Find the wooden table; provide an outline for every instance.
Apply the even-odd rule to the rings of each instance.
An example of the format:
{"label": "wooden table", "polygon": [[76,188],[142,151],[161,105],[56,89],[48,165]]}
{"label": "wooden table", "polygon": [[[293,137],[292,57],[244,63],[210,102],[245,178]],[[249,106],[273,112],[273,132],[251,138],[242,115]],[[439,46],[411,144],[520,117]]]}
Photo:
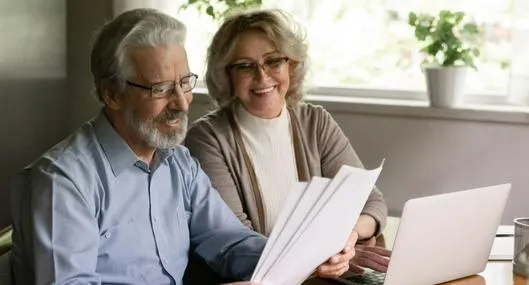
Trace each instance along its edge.
{"label": "wooden table", "polygon": [[[441,285],[529,285],[527,278],[524,278],[514,275],[512,271],[512,261],[489,261],[486,268],[481,274],[444,283]],[[392,248],[394,239],[395,239],[400,219],[395,217],[388,217],[387,225],[382,235],[377,241],[378,245],[388,248]],[[331,280],[313,279],[302,283],[305,285],[325,285],[323,284],[332,285],[330,284],[336,285],[340,283]]]}

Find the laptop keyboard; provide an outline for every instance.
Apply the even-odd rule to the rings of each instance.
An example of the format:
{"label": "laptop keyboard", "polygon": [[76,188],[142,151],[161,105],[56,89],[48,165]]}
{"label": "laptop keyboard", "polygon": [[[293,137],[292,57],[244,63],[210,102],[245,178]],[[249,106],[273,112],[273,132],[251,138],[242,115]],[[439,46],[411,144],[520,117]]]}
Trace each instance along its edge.
{"label": "laptop keyboard", "polygon": [[362,275],[354,275],[346,277],[343,277],[337,280],[339,282],[343,284],[350,285],[383,285],[385,277],[385,274],[374,271],[369,271],[365,270],[367,271]]}

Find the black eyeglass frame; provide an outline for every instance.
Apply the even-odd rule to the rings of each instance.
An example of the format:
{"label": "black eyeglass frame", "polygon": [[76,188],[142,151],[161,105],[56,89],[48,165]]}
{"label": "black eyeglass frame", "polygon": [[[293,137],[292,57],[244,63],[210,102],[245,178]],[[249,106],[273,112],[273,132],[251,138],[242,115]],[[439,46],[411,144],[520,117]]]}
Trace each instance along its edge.
{"label": "black eyeglass frame", "polygon": [[[151,97],[155,98],[159,98],[166,97],[168,94],[174,94],[176,86],[178,84],[184,93],[189,92],[195,88],[198,80],[198,75],[193,73],[189,73],[188,75],[184,76],[178,81],[168,81],[155,84],[151,85],[152,86],[147,86],[130,81],[126,79],[126,84],[135,87],[145,90],[150,92]],[[187,79],[191,79],[187,82],[193,82],[187,88],[183,88]],[[153,91],[157,88],[161,88],[162,90],[160,93]],[[155,95],[159,93],[161,95]],[[171,91],[170,93],[166,92]]]}

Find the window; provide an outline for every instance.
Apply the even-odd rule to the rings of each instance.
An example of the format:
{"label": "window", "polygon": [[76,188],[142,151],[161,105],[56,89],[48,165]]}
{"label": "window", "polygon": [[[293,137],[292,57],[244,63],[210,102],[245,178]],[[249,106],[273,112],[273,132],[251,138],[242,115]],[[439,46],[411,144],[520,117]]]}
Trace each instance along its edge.
{"label": "window", "polygon": [[[513,87],[513,78],[518,80],[515,84],[519,90],[525,90],[524,82],[529,72],[529,60],[524,60],[528,55],[523,56],[528,38],[529,1],[521,0],[447,0],[443,1],[429,0],[360,0],[356,1],[342,0],[327,1],[307,0],[302,2],[294,0],[263,0],[264,8],[280,8],[290,13],[305,28],[309,45],[309,53],[311,64],[308,80],[310,86],[340,90],[352,90],[377,90],[368,94],[380,93],[384,96],[395,97],[406,97],[406,94],[425,93],[425,80],[420,68],[422,58],[418,52],[420,46],[415,40],[412,29],[406,24],[409,11],[435,13],[442,9],[461,10],[473,15],[483,31],[483,44],[480,58],[476,63],[478,71],[471,70],[467,76],[467,93],[500,99],[491,102],[505,101],[508,93]],[[199,15],[194,8],[179,12],[177,17],[187,23],[189,29],[188,38],[188,49],[191,66],[201,74],[205,73],[203,61],[208,43],[218,26],[205,15]],[[514,51],[523,50],[522,54]]]}

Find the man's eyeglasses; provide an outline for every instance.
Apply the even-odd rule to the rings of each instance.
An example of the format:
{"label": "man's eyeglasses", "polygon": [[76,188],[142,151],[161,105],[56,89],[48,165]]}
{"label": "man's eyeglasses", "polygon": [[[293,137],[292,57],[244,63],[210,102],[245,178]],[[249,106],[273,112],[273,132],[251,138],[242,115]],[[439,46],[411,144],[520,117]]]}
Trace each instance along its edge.
{"label": "man's eyeglasses", "polygon": [[162,98],[170,96],[174,94],[176,86],[179,85],[181,89],[184,93],[191,91],[195,87],[198,77],[198,75],[191,73],[181,78],[179,82],[177,81],[169,81],[156,84],[150,86],[146,86],[132,82],[127,80],[126,82],[128,85],[136,87],[145,90],[150,91],[151,98]]}
{"label": "man's eyeglasses", "polygon": [[281,71],[284,65],[290,59],[287,57],[270,57],[263,60],[262,64],[254,61],[242,62],[235,63],[228,66],[227,68],[232,71],[241,76],[255,76],[258,70],[258,68],[262,68],[264,72],[269,74],[282,72]]}

